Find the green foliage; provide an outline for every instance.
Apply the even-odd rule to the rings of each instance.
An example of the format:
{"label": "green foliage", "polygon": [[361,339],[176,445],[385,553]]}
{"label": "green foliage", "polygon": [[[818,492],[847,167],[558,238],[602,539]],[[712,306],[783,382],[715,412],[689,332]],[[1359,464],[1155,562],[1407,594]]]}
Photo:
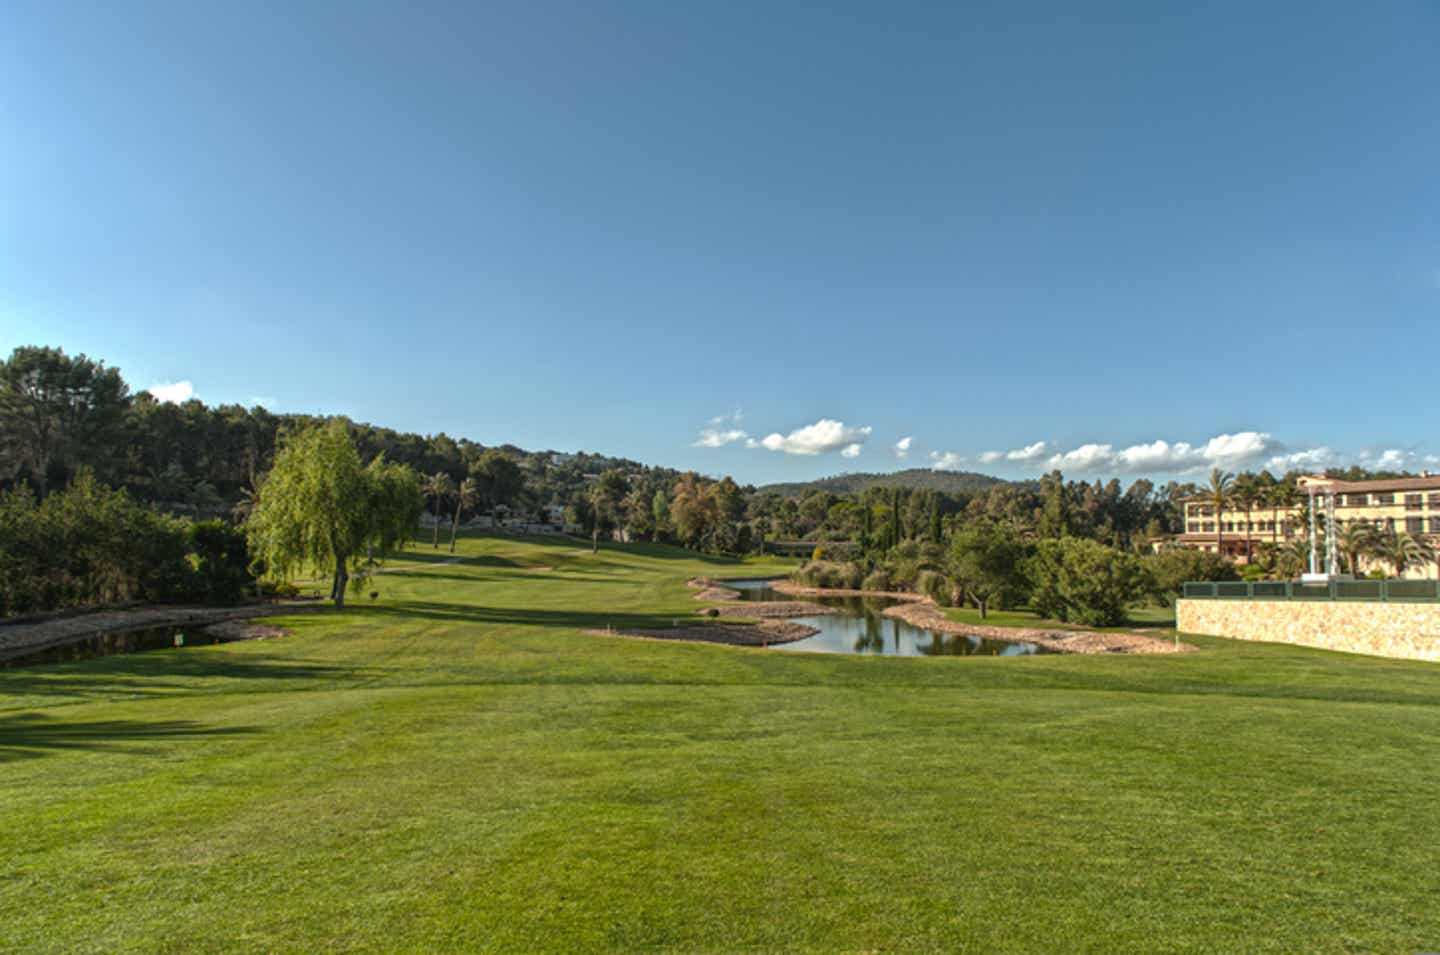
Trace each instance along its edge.
{"label": "green foliage", "polygon": [[1023,601],[1026,581],[1023,568],[1028,549],[1011,526],[1001,522],[985,520],[974,523],[957,532],[952,538],[950,553],[950,573],[965,595],[980,610],[982,619],[992,602],[1003,608]]}
{"label": "green foliage", "polygon": [[931,570],[922,570],[917,576],[914,589],[918,593],[931,599],[939,606],[953,606],[953,585],[951,581],[945,574]]}
{"label": "green foliage", "polygon": [[1088,539],[1068,537],[1038,542],[1035,554],[1026,562],[1025,568],[1032,590],[1029,604],[1039,615],[1090,626],[1117,626],[1125,621],[1127,608],[1154,590],[1154,586],[1139,558]]}
{"label": "green foliage", "polygon": [[165,601],[185,598],[192,592],[192,571],[187,558],[187,528],[185,522],[155,512],[132,501],[124,491],[113,490],[98,482],[89,472],[82,472],[68,489],[51,493],[40,503],[24,485],[0,494],[0,614],[9,615],[133,600]]}
{"label": "green foliage", "polygon": [[794,573],[793,579],[805,586],[838,589],[860,589],[864,579],[864,570],[858,563],[850,562],[811,561]]}
{"label": "green foliage", "polygon": [[197,599],[213,604],[232,604],[240,602],[254,582],[245,535],[243,531],[223,521],[213,520],[193,523],[188,530],[188,541],[194,566],[194,591]]}
{"label": "green foliage", "polygon": [[264,562],[268,572],[283,579],[303,569],[333,577],[330,596],[340,606],[350,575],[364,572],[367,558],[399,546],[412,536],[423,505],[420,479],[408,468],[378,459],[367,468],[363,466],[345,425],[339,421],[299,432],[287,438],[261,491],[260,502],[245,525],[253,554]]}
{"label": "green foliage", "polygon": [[12,478],[16,472],[27,474],[43,494],[50,486],[59,484],[82,463],[108,471],[114,464],[121,438],[120,425],[129,400],[128,389],[118,371],[81,355],[72,358],[58,348],[20,347],[0,364],[0,462],[10,461],[9,473],[0,473],[0,478]]}
{"label": "green foliage", "polygon": [[1214,553],[1184,548],[1174,547],[1146,556],[1142,559],[1150,576],[1156,597],[1168,603],[1182,592],[1183,584],[1188,581],[1214,581],[1235,580],[1237,575],[1234,564]]}
{"label": "green foliage", "polygon": [[892,589],[892,583],[888,572],[882,567],[874,570],[863,578],[861,589],[869,591],[888,591]]}

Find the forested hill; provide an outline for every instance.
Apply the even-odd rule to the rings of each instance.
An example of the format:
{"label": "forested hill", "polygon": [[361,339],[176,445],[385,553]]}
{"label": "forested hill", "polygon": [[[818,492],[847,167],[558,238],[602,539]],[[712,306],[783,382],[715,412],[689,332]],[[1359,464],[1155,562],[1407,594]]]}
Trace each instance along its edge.
{"label": "forested hill", "polygon": [[1009,482],[989,475],[965,471],[939,471],[921,468],[914,468],[891,473],[848,473],[805,482],[774,483],[757,489],[763,493],[775,493],[785,497],[796,497],[816,489],[838,494],[858,493],[872,487],[923,489],[951,493],[980,490]]}

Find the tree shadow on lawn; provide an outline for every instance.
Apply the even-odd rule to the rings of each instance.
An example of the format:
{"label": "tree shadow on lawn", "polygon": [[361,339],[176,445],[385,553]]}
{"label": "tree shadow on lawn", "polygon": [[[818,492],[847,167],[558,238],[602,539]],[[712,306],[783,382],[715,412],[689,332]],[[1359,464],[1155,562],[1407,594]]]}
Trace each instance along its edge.
{"label": "tree shadow on lawn", "polygon": [[577,582],[606,584],[629,583],[634,582],[625,578],[583,574],[567,572],[562,568],[554,571],[524,571],[508,574],[466,574],[435,572],[424,570],[391,572],[375,578],[365,589],[367,593],[372,590],[384,593],[383,581],[387,578],[398,578],[421,581],[432,580],[436,581],[445,580],[481,586],[499,584],[513,584],[525,581],[573,583]]}
{"label": "tree shadow on lawn", "polygon": [[[209,680],[274,681],[274,692],[292,692],[296,682],[346,679],[363,680],[373,675],[371,668],[342,666],[296,660],[269,660],[241,659],[221,653],[203,652],[198,648],[157,650],[97,658],[89,660],[0,670],[0,701],[7,697],[139,697],[173,695],[185,693],[208,694],[231,689]],[[258,688],[248,685],[245,692],[255,692]]]}
{"label": "tree shadow on lawn", "polygon": [[682,626],[695,625],[698,621],[693,610],[674,613],[638,613],[619,611],[589,611],[549,610],[530,608],[493,607],[429,601],[402,601],[395,604],[357,607],[357,611],[367,614],[390,615],[405,619],[420,619],[467,623],[486,626],[520,626],[590,630],[611,628],[616,629],[667,629],[677,620]]}
{"label": "tree shadow on lawn", "polygon": [[167,739],[248,735],[258,731],[247,727],[209,727],[187,720],[148,722],[129,720],[115,720],[79,722],[60,719],[37,713],[23,713],[0,718],[0,763],[38,758],[64,750],[143,752],[144,747],[127,745]]}

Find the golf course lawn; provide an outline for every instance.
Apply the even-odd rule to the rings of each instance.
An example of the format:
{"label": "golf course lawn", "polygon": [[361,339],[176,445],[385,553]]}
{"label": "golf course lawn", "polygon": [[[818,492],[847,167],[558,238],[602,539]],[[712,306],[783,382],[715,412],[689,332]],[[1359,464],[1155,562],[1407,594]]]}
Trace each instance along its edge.
{"label": "golf course lawn", "polygon": [[1440,666],[1194,637],[1202,653],[1130,657],[868,658],[586,636],[581,630],[662,625],[697,610],[685,578],[781,572],[784,564],[717,560],[656,546],[589,548],[571,541],[462,538],[459,564],[424,544],[412,549],[352,609],[284,620],[293,637],[0,672],[0,952],[419,951],[1152,951],[1405,952],[1440,949]]}

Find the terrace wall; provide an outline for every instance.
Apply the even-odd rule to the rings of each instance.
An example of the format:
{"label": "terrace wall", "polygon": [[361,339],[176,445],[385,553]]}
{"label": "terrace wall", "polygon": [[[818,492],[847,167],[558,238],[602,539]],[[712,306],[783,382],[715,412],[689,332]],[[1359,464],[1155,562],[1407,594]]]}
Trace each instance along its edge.
{"label": "terrace wall", "polygon": [[1237,639],[1291,643],[1334,650],[1398,658],[1440,662],[1440,602],[1423,602],[1233,599],[1179,599],[1176,604],[1177,628],[1184,633],[1207,634]]}

